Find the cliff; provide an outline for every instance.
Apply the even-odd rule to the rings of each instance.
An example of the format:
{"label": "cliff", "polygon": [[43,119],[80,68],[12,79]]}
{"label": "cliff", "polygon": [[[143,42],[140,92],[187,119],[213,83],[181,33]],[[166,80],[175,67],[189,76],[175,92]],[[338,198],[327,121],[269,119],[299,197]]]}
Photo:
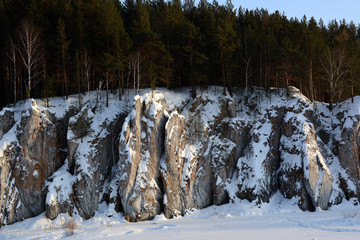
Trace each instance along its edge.
{"label": "cliff", "polygon": [[290,199],[303,210],[315,211],[318,207],[325,210],[336,204],[340,204],[345,199],[360,197],[360,132],[360,96],[340,103],[331,112],[325,103],[312,103],[295,88],[264,90],[256,87],[247,93],[241,90],[235,90],[232,95],[223,95],[219,86],[198,91],[196,98],[192,98],[188,88],[175,91],[163,90],[142,90],[140,96],[124,95],[122,101],[111,95],[109,109],[101,104],[94,110],[94,102],[85,102],[79,106],[77,97],[51,99],[49,108],[42,100],[30,99],[4,109],[0,113],[0,225],[9,224],[46,212],[46,216],[53,220],[60,213],[78,214],[85,219],[93,217],[100,204],[107,204],[109,216],[123,213],[127,221],[138,221],[150,219],[163,212],[167,218],[184,215],[188,210],[195,208],[201,209],[214,204],[219,205],[241,199],[255,201],[260,208],[263,202],[268,202],[277,191],[284,197]]}

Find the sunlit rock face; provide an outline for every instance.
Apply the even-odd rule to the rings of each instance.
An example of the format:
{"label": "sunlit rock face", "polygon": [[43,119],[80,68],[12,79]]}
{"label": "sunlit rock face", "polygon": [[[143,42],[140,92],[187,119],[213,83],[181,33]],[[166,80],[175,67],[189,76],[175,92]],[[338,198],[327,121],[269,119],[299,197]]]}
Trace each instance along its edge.
{"label": "sunlit rock face", "polygon": [[183,189],[183,175],[185,152],[184,152],[187,140],[186,129],[186,122],[185,117],[181,115],[175,110],[170,116],[166,124],[165,144],[164,142],[165,150],[164,157],[161,159],[160,168],[162,180],[164,184],[164,213],[167,218],[175,216],[183,215],[186,209],[185,200],[185,193]]}
{"label": "sunlit rock face", "polygon": [[1,118],[7,118],[6,123],[1,127],[2,131],[1,145],[3,150],[0,154],[1,174],[1,196],[3,196],[0,201],[1,211],[1,216],[0,220],[2,224],[7,224],[22,220],[29,217],[35,216],[41,213],[45,210],[45,197],[44,188],[45,182],[64,162],[66,155],[63,150],[64,137],[63,130],[60,126],[63,119],[55,119],[54,115],[44,109],[40,110],[35,101],[30,99],[23,103],[22,109],[17,109],[10,114],[8,110],[2,111]]}
{"label": "sunlit rock face", "polygon": [[136,98],[134,108],[126,119],[119,140],[119,156],[120,158],[118,175],[121,176],[119,186],[119,193],[124,213],[129,221],[138,221],[151,219],[162,211],[163,192],[160,174],[160,161],[164,151],[165,129],[165,125],[167,118],[165,98],[158,92],[152,92],[144,96]]}

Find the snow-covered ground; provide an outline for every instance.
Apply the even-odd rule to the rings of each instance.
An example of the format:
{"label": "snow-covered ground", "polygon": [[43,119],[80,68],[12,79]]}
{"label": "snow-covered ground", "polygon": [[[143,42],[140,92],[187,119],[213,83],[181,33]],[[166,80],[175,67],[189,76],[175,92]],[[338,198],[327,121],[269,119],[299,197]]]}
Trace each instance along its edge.
{"label": "snow-covered ground", "polygon": [[329,211],[303,212],[295,205],[293,205],[294,201],[285,199],[277,193],[268,204],[263,204],[261,209],[252,203],[244,201],[218,206],[214,206],[201,210],[195,210],[182,217],[167,219],[162,215],[156,216],[155,220],[135,223],[126,222],[121,214],[117,214],[110,218],[105,216],[108,212],[103,205],[94,218],[84,221],[74,216],[77,225],[73,235],[69,236],[69,232],[62,224],[70,218],[66,215],[61,215],[52,222],[43,215],[4,227],[0,231],[0,239],[88,239],[154,239],[158,240],[167,239],[184,239],[188,240],[195,239],[199,240],[224,239],[228,240],[235,239],[253,240],[257,239],[278,240],[285,239],[298,240],[307,240],[318,239],[331,240],[360,239],[360,205],[354,205],[354,201],[344,202],[338,206],[333,206]]}

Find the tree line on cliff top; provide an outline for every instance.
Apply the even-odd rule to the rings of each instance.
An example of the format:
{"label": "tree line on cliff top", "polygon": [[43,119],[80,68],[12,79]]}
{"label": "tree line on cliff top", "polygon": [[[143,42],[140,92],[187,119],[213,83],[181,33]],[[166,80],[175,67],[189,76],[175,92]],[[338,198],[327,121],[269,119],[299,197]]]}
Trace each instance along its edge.
{"label": "tree line on cliff top", "polygon": [[187,86],[195,93],[197,88],[209,85],[219,85],[230,92],[234,86],[250,90],[253,85],[265,88],[295,86],[312,100],[334,103],[360,93],[360,27],[354,24],[334,20],[326,24],[321,20],[317,22],[314,18],[290,19],[278,12],[270,13],[264,9],[248,10],[235,5],[229,0],[222,6],[216,1],[210,2],[202,0],[196,5],[194,0],[144,0],[0,0],[0,107],[30,97],[48,98],[54,96],[62,96],[94,90],[106,89],[107,95],[111,92],[116,93],[121,98],[126,89],[166,87],[170,89]]}

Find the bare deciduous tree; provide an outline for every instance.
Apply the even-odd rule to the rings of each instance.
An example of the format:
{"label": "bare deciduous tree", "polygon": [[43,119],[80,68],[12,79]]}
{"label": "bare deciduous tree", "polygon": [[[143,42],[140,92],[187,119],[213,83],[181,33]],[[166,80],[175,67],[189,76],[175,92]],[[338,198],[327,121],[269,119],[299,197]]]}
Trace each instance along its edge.
{"label": "bare deciduous tree", "polygon": [[334,98],[337,93],[341,96],[341,91],[349,71],[346,65],[347,65],[345,60],[346,56],[343,50],[329,50],[326,57],[324,61],[321,61],[321,63],[325,73],[323,79],[329,83],[329,97],[330,111],[333,107],[333,102]]}
{"label": "bare deciduous tree", "polygon": [[89,97],[89,101],[90,107],[91,109],[91,102],[90,85],[90,73],[92,62],[90,58],[86,49],[84,51],[84,63],[83,61],[84,67],[85,75],[87,87]]}
{"label": "bare deciduous tree", "polygon": [[248,96],[249,81],[253,74],[255,74],[255,72],[254,71],[250,73],[249,72],[249,68],[251,60],[251,55],[250,57],[246,59],[245,64],[245,84],[246,82],[245,91],[245,95]]}
{"label": "bare deciduous tree", "polygon": [[40,48],[41,46],[40,33],[35,27],[32,23],[25,19],[21,25],[18,32],[19,40],[19,52],[23,63],[27,72],[27,97],[30,98],[31,88],[37,84],[39,80],[37,78],[38,75],[41,74],[41,71],[36,71],[39,66],[40,68],[42,57],[42,52]]}
{"label": "bare deciduous tree", "polygon": [[[134,96],[136,91],[136,94],[139,94],[140,81],[141,77],[141,67],[142,59],[139,49],[137,52],[131,55],[130,55],[129,59],[131,64],[133,67],[133,79]],[[137,92],[136,90],[137,88]]]}
{"label": "bare deciduous tree", "polygon": [[96,110],[100,101],[101,97],[101,92],[104,88],[104,80],[101,80],[100,82],[99,80],[98,87],[96,90],[96,103],[93,109],[91,110],[95,113]]}

